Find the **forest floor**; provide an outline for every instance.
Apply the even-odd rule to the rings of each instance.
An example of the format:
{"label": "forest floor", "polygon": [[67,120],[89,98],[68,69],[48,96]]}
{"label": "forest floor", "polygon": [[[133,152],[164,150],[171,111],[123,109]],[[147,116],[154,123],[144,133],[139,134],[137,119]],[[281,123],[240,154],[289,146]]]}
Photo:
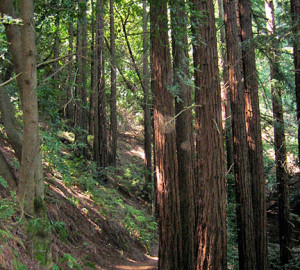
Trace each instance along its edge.
{"label": "forest floor", "polygon": [[[151,205],[138,194],[140,188],[134,183],[138,176],[131,171],[138,167],[142,173],[143,165],[142,134],[139,125],[134,129],[129,129],[133,125],[120,128],[124,130],[120,134],[118,160],[118,167],[108,174],[107,180],[99,183],[91,182],[92,188],[87,188],[90,178],[86,177],[85,183],[81,180],[71,184],[66,183],[60,173],[53,169],[50,164],[45,163],[45,177],[47,212],[52,228],[52,257],[55,264],[53,269],[134,269],[157,269],[157,226],[152,234],[147,231],[148,224],[155,224],[151,212]],[[0,226],[0,269],[12,270],[31,269],[44,269],[37,261],[33,260],[29,250],[29,243],[25,237],[26,233],[19,221],[20,211],[15,210],[14,214],[5,219],[1,219]],[[14,201],[15,196],[7,190],[0,189],[1,201],[6,200],[8,204],[7,209],[17,207]],[[5,153],[6,158],[11,162],[15,160],[12,149],[2,139],[2,149]],[[94,193],[90,192],[91,189],[97,189]]]}

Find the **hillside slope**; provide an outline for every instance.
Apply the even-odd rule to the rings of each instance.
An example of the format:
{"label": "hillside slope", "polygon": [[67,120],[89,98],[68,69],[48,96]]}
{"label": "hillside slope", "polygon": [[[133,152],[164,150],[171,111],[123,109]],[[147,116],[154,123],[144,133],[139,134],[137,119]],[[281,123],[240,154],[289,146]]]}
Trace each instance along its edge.
{"label": "hillside slope", "polygon": [[[47,211],[51,227],[53,240],[52,242],[54,269],[156,269],[157,261],[155,248],[157,240],[157,225],[151,214],[151,206],[140,197],[141,186],[143,185],[143,167],[141,142],[136,133],[124,132],[119,136],[123,138],[119,147],[118,169],[108,168],[105,179],[101,178],[93,163],[73,157],[69,141],[62,142],[60,133],[46,127],[42,132],[44,157]],[[14,193],[2,187],[1,191],[0,224],[0,269],[43,269],[41,265],[31,256],[23,227],[21,224],[22,216]],[[5,141],[5,158],[12,164],[16,162],[11,149]],[[18,173],[18,165],[14,164],[15,173]],[[150,256],[152,246],[154,249],[154,257]],[[39,226],[38,220],[33,221],[34,226]]]}

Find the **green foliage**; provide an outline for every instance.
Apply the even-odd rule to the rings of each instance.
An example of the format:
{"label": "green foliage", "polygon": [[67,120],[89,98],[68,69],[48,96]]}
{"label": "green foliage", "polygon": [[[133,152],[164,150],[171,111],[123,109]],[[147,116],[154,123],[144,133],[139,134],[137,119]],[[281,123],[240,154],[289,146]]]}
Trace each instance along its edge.
{"label": "green foliage", "polygon": [[7,189],[8,185],[6,181],[0,176],[0,185],[6,189]]}
{"label": "green foliage", "polygon": [[48,130],[42,131],[41,133],[41,137],[43,141],[41,148],[42,152],[42,155],[44,162],[48,163],[49,166],[56,171],[58,172],[63,181],[64,181],[69,184],[72,180],[69,166],[70,164],[67,153],[63,154],[62,154],[65,147],[65,145],[58,139],[57,132],[55,129],[51,128]]}
{"label": "green foliage", "polygon": [[14,268],[14,269],[19,270],[27,270],[28,268],[21,262],[20,261],[18,252],[13,248],[12,248],[14,256],[13,255],[12,261]]}
{"label": "green foliage", "polygon": [[299,250],[295,253],[293,259],[287,264],[283,266],[281,264],[280,259],[281,258],[277,255],[281,253],[280,252],[279,244],[277,244],[269,242],[269,246],[268,246],[270,265],[270,269],[275,270],[289,270],[300,269],[300,255]]}
{"label": "green foliage", "polygon": [[227,175],[227,204],[226,208],[227,214],[226,218],[227,226],[227,251],[228,265],[228,269],[234,270],[238,270],[239,265],[238,256],[237,230],[236,215],[235,189],[233,184],[234,182],[234,176],[231,172],[231,174]]}
{"label": "green foliage", "polygon": [[58,233],[61,241],[63,242],[67,242],[68,238],[68,236],[67,232],[65,228],[65,223],[60,221],[56,221],[53,225],[53,229]]}
{"label": "green foliage", "polygon": [[33,248],[33,253],[36,259],[44,266],[48,266],[49,264],[48,250],[49,246],[49,241],[51,241],[50,232],[51,234],[51,225],[48,219],[46,218],[34,218],[30,220],[29,220],[27,224],[27,233],[31,242],[32,242]]}
{"label": "green foliage", "polygon": [[69,254],[65,254],[62,260],[62,264],[63,262],[67,262],[70,269],[76,269],[80,270],[82,269],[80,265],[78,264],[77,260],[73,257],[72,256],[72,255],[68,253]]}
{"label": "green foliage", "polygon": [[17,192],[13,191],[10,193],[10,197],[4,198],[0,200],[0,221],[8,220],[16,213],[17,205],[16,193]]}
{"label": "green foliage", "polygon": [[153,243],[153,239],[156,234],[158,229],[157,224],[157,223],[152,217],[146,216],[144,212],[133,207],[129,205],[124,205],[124,206],[127,211],[127,213],[123,221],[124,226],[128,230],[131,235],[141,240],[144,245],[144,246],[149,253],[150,251],[151,246]]}
{"label": "green foliage", "polygon": [[59,89],[53,89],[53,86],[49,85],[42,85],[44,86],[39,86],[37,91],[38,95],[38,97],[39,111],[42,116],[45,116],[50,117],[50,121],[54,123],[55,123],[59,120],[59,116],[58,112],[59,108],[58,106],[58,102],[57,102],[60,98],[61,93]]}
{"label": "green foliage", "polygon": [[[75,258],[72,255],[68,253],[64,255],[62,259],[61,259],[56,263],[63,264],[67,263],[68,269],[73,269],[82,270],[82,268]],[[52,266],[52,270],[60,270],[59,266],[55,263]],[[63,269],[65,269],[64,267]]]}

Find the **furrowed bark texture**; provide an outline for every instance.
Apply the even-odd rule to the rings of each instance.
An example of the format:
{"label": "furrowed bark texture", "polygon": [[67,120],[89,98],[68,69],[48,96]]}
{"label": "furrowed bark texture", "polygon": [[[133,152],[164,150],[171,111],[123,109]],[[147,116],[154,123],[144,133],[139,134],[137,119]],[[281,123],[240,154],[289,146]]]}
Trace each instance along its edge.
{"label": "furrowed bark texture", "polygon": [[[223,79],[223,87],[222,92],[223,90],[224,96],[222,102],[224,107],[225,115],[225,140],[226,148],[227,168],[228,173],[233,171],[234,158],[233,149],[232,123],[231,114],[230,95],[229,80],[228,69],[228,65],[226,49],[226,44],[225,25],[220,29],[221,41],[222,45],[221,50],[222,61]],[[223,0],[218,0],[219,14],[219,18],[224,22],[224,15]]]}
{"label": "furrowed bark texture", "polygon": [[248,147],[246,134],[245,115],[244,87],[242,77],[242,55],[238,30],[236,13],[235,2],[231,0],[224,0],[225,22],[226,31],[227,53],[229,69],[229,84],[231,92],[232,123],[234,142],[234,170],[236,185],[237,213],[238,238],[239,260],[239,265],[240,269],[256,269],[256,256],[254,239],[253,214],[251,180],[250,168],[248,152]]}
{"label": "furrowed bark texture", "polygon": [[196,122],[196,138],[197,160],[196,189],[195,199],[196,203],[196,257],[197,269],[226,269],[227,260],[226,257],[226,199],[225,178],[224,153],[221,117],[221,93],[219,81],[218,59],[215,22],[213,1],[204,1],[192,0],[195,11],[201,16],[194,15],[192,18],[193,26],[193,35],[195,39],[193,50],[193,54],[195,71],[195,86]]}
{"label": "furrowed bark texture", "polygon": [[180,212],[182,235],[182,263],[187,270],[195,268],[195,255],[194,226],[195,222],[194,199],[194,185],[195,181],[194,176],[194,159],[193,120],[191,107],[191,89],[190,82],[188,50],[187,33],[187,24],[186,5],[184,0],[170,0],[171,18],[173,66],[173,83],[174,87],[178,92],[175,98],[176,124],[176,139],[177,149],[178,171],[179,184],[180,206]]}
{"label": "furrowed bark texture", "polygon": [[257,269],[269,269],[267,245],[267,226],[266,203],[264,173],[263,152],[261,135],[260,114],[259,108],[258,85],[254,48],[251,42],[253,38],[251,17],[252,18],[251,4],[250,0],[239,0],[240,21],[242,42],[245,44],[242,49],[243,63],[244,88],[245,105],[246,127],[251,177],[252,187],[252,199],[254,219],[255,235],[255,244]]}
{"label": "furrowed bark texture", "polygon": [[184,269],[181,265],[181,249],[180,210],[178,185],[176,147],[176,134],[174,120],[174,116],[173,95],[167,90],[172,84],[172,76],[169,47],[168,35],[167,2],[163,1],[151,0],[150,5],[151,39],[152,49],[152,83],[154,99],[154,119],[155,141],[155,155],[157,186],[157,200],[159,233],[159,269]]}

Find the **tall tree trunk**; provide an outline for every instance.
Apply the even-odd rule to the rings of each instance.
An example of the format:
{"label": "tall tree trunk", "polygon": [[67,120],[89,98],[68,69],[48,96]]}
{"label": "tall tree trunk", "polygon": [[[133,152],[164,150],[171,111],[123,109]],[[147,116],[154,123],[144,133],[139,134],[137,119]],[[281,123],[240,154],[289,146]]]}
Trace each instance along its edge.
{"label": "tall tree trunk", "polygon": [[238,237],[239,259],[239,265],[240,269],[256,269],[256,256],[254,239],[253,214],[251,180],[247,138],[246,136],[245,113],[244,87],[242,77],[242,54],[240,44],[239,32],[238,32],[236,11],[235,6],[235,2],[230,0],[224,0],[225,22],[226,31],[227,51],[229,70],[229,84],[231,93],[232,124],[234,140],[234,170],[236,185],[237,215]]}
{"label": "tall tree trunk", "polygon": [[154,99],[155,161],[156,161],[157,193],[158,220],[159,228],[159,269],[169,269],[176,270],[185,268],[181,265],[182,253],[181,246],[180,211],[178,183],[177,169],[178,170],[176,151],[176,133],[174,121],[174,114],[173,97],[168,89],[172,84],[172,77],[168,35],[167,1],[150,0],[150,12],[151,34],[150,36],[152,48],[151,54],[152,66],[152,83]]}
{"label": "tall tree trunk", "polygon": [[[32,0],[24,0],[20,2],[20,13],[22,21],[21,30],[22,58],[22,81],[23,85],[22,90],[22,98],[23,120],[24,125],[23,130],[23,135],[22,156],[19,181],[18,190],[18,197],[20,201],[24,201],[24,210],[27,215],[31,217],[38,217],[45,222],[47,221],[44,199],[44,192],[43,171],[40,152],[40,143],[38,131],[38,109],[36,88],[37,84],[36,59],[35,37],[34,24],[34,5]],[[50,247],[51,239],[47,226],[42,228],[33,235],[31,240],[34,242],[34,254],[41,259],[47,267],[51,264],[51,251]]]}
{"label": "tall tree trunk", "polygon": [[215,22],[213,1],[210,0],[205,2],[197,0],[192,1],[194,9],[192,14],[202,14],[192,16],[193,34],[195,40],[193,49],[193,53],[195,72],[195,81],[196,127],[197,169],[195,202],[197,202],[196,209],[196,239],[197,269],[226,269],[227,262],[226,255],[226,199],[223,139],[221,119],[221,93],[219,81],[218,59]]}
{"label": "tall tree trunk", "polygon": [[117,101],[116,82],[116,59],[115,42],[114,19],[114,0],[110,0],[110,38],[111,60],[111,86],[110,109],[110,152],[111,150],[110,157],[110,162],[112,166],[116,166],[117,146],[117,110],[116,105]]}
{"label": "tall tree trunk", "polygon": [[144,111],[144,142],[145,160],[144,158],[146,172],[145,179],[145,189],[147,194],[152,190],[149,190],[152,180],[152,153],[151,149],[152,141],[152,136],[151,113],[151,104],[149,86],[150,88],[149,78],[150,74],[149,73],[149,64],[148,60],[149,56],[148,30],[148,20],[147,5],[147,1],[143,0],[143,79],[144,101],[143,107]]}
{"label": "tall tree trunk", "polygon": [[251,42],[253,38],[252,27],[252,13],[250,0],[239,0],[239,5],[241,34],[242,42],[248,45],[242,46],[243,65],[244,87],[246,127],[250,167],[252,182],[252,199],[254,219],[255,235],[255,245],[257,269],[269,269],[267,245],[267,226],[266,203],[264,173],[263,152],[261,135],[260,114],[259,108],[258,85],[254,48]]}
{"label": "tall tree trunk", "polygon": [[[225,26],[220,28],[221,41],[222,45],[221,50],[221,57],[222,63],[221,63],[223,74],[223,87],[222,92],[223,90],[224,96],[222,102],[224,107],[225,115],[225,137],[226,151],[227,165],[227,169],[228,173],[233,171],[234,158],[233,147],[232,124],[231,112],[230,97],[229,79],[228,70],[228,65],[226,49],[226,45]],[[223,0],[218,0],[219,12],[219,18],[224,22],[224,15]]]}
{"label": "tall tree trunk", "polygon": [[68,59],[69,62],[68,67],[68,81],[67,96],[67,100],[66,115],[67,119],[74,120],[74,95],[73,91],[74,85],[73,79],[74,81],[73,68],[73,50],[74,52],[73,39],[74,32],[73,25],[73,18],[69,23],[68,31],[69,39],[69,47],[68,54],[69,52]]}
{"label": "tall tree trunk", "polygon": [[[275,42],[272,42],[270,48],[270,73],[271,85],[272,103],[274,127],[274,141],[275,153],[276,175],[278,198],[278,208],[279,228],[280,258],[282,265],[287,264],[291,258],[291,227],[289,221],[290,209],[289,196],[288,175],[286,169],[287,158],[286,157],[285,134],[281,93],[281,89],[277,82],[278,76],[278,61],[276,53],[276,46]],[[266,13],[268,34],[273,36],[275,28],[274,5],[272,0],[265,2],[265,7]]]}
{"label": "tall tree trunk", "polygon": [[87,75],[86,71],[87,63],[86,59],[87,53],[87,31],[86,33],[87,25],[87,19],[86,15],[87,7],[87,0],[78,0],[78,11],[77,46],[77,64],[78,72],[76,80],[77,87],[76,122],[76,127],[78,128],[75,139],[77,143],[82,143],[86,145],[85,147],[79,146],[77,149],[77,154],[86,157],[87,153],[87,137],[86,133],[87,127],[87,95],[86,91]]}
{"label": "tall tree trunk", "polygon": [[295,87],[296,99],[297,110],[298,132],[298,166],[300,166],[300,26],[299,22],[300,14],[300,0],[290,0],[291,8],[291,15],[293,26],[294,39],[293,46],[294,59],[295,75]]}
{"label": "tall tree trunk", "polygon": [[99,166],[103,168],[108,165],[108,154],[107,135],[106,104],[106,95],[105,88],[104,71],[105,73],[104,64],[104,37],[103,0],[97,0],[96,12],[97,16],[96,21],[96,30],[97,28],[96,37],[96,65],[97,91],[94,92],[94,104],[95,116],[94,125],[95,123],[94,132],[94,159],[98,162]]}
{"label": "tall tree trunk", "polygon": [[178,169],[179,187],[180,205],[180,211],[182,239],[182,263],[186,268],[191,270],[195,268],[195,262],[194,249],[195,245],[194,238],[195,215],[194,202],[194,185],[195,181],[194,176],[194,157],[193,120],[191,107],[191,92],[189,68],[187,33],[187,21],[185,0],[170,0],[171,18],[172,40],[173,68],[173,87],[179,90],[175,98],[176,124],[176,138]]}
{"label": "tall tree trunk", "polygon": [[95,118],[95,107],[94,103],[95,101],[98,107],[98,105],[97,100],[96,102],[94,98],[96,93],[98,93],[97,88],[97,80],[96,76],[97,72],[97,67],[96,63],[97,59],[96,58],[96,49],[95,42],[96,44],[95,37],[96,28],[95,11],[95,4],[93,0],[91,0],[91,64],[91,68],[90,72],[91,76],[90,82],[91,86],[90,98],[89,111],[89,125],[88,130],[89,128],[89,134],[94,135],[95,138],[94,126],[95,128],[95,122],[94,124]]}

